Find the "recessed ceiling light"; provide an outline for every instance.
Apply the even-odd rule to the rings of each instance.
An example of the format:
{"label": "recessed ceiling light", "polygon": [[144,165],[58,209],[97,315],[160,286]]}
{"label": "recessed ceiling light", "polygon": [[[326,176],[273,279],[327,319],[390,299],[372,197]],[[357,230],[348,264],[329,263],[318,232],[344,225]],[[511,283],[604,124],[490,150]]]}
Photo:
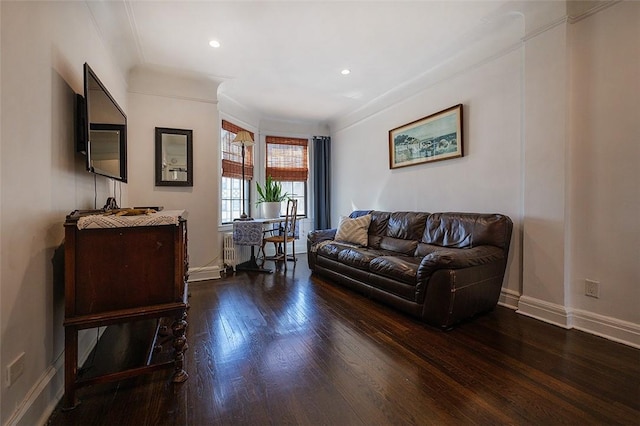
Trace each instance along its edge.
{"label": "recessed ceiling light", "polygon": [[217,48],[221,46],[219,41],[215,40],[211,40],[209,43],[210,46],[214,48]]}
{"label": "recessed ceiling light", "polygon": [[343,69],[341,72],[342,75],[348,75],[352,72],[348,69]]}

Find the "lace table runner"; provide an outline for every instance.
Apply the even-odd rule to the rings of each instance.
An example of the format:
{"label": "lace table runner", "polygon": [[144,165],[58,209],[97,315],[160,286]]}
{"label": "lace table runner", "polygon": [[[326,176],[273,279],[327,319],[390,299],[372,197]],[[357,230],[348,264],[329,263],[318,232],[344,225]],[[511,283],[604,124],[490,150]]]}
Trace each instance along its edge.
{"label": "lace table runner", "polygon": [[94,215],[84,216],[78,219],[77,228],[81,230],[86,229],[115,228],[124,227],[152,226],[167,225],[178,225],[180,218],[185,216],[185,210],[168,210],[159,212],[134,216],[98,215]]}

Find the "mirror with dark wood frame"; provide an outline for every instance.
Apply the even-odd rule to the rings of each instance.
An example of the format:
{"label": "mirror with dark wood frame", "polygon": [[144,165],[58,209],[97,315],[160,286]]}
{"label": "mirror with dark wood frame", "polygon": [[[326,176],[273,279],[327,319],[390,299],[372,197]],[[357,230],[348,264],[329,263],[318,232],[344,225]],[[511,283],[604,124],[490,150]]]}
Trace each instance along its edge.
{"label": "mirror with dark wood frame", "polygon": [[155,127],[155,172],[156,186],[193,186],[193,151],[192,130]]}

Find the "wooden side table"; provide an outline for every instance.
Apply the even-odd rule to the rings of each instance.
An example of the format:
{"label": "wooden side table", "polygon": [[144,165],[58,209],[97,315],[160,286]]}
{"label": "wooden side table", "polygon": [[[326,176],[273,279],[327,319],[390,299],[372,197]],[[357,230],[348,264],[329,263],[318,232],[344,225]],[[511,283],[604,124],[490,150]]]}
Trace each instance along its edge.
{"label": "wooden side table", "polygon": [[[71,409],[79,404],[74,391],[83,386],[119,380],[173,366],[173,382],[183,382],[189,377],[184,368],[184,352],[187,347],[186,336],[188,259],[187,244],[187,224],[185,211],[167,211],[142,217],[111,217],[76,211],[68,216],[65,225],[65,391],[63,409]],[[127,370],[86,379],[78,379],[78,330],[151,318],[172,318],[174,359],[163,363],[145,365]]]}

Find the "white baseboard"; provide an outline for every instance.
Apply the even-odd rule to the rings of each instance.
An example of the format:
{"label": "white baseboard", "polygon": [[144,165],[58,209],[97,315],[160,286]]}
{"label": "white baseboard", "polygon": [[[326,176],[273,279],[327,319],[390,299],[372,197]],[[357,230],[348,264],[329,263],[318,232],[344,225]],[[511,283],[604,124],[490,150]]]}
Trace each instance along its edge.
{"label": "white baseboard", "polygon": [[579,330],[583,331],[640,349],[640,325],[601,315],[586,311],[575,309],[572,313],[572,319],[573,327]]}
{"label": "white baseboard", "polygon": [[518,308],[518,302],[520,297],[520,293],[516,291],[502,288],[498,304],[505,307],[515,310]]}
{"label": "white baseboard", "polygon": [[570,318],[570,314],[564,306],[551,303],[526,296],[521,296],[519,299],[517,313],[521,314],[553,324],[567,329],[571,328]]}
{"label": "white baseboard", "polygon": [[518,309],[516,312],[530,317],[568,329],[573,328],[636,348],[640,348],[640,325],[578,309],[567,308],[561,305],[554,304],[527,296],[521,296],[518,305]]}
{"label": "white baseboard", "polygon": [[211,266],[209,267],[199,267],[189,269],[189,277],[188,281],[189,283],[208,280],[219,279],[221,278],[221,268],[218,266]]}
{"label": "white baseboard", "polygon": [[[54,362],[43,373],[5,424],[5,426],[19,426],[44,425],[55,409],[64,394],[64,352],[62,352]],[[97,339],[94,333],[86,332],[79,335],[78,348],[80,352],[78,362],[82,366],[90,354],[96,343]],[[221,278],[219,266],[210,266],[212,267],[194,268],[189,271],[189,283]],[[104,332],[105,328],[101,327],[98,332],[100,336]]]}
{"label": "white baseboard", "polygon": [[[32,387],[16,410],[5,424],[5,426],[32,425],[41,425],[45,424],[62,396],[64,384],[63,383],[64,378],[63,365],[57,362],[56,365],[49,366],[33,387]],[[45,399],[51,394],[55,395],[53,399]]]}
{"label": "white baseboard", "polygon": [[[57,358],[52,365],[47,368],[27,394],[14,413],[5,424],[5,426],[20,426],[45,425],[47,421],[64,395],[64,351]],[[79,338],[78,347],[83,352],[79,354],[79,365],[82,365],[87,360],[97,341],[93,333],[85,333]],[[101,335],[104,331],[104,327],[97,332]]]}

